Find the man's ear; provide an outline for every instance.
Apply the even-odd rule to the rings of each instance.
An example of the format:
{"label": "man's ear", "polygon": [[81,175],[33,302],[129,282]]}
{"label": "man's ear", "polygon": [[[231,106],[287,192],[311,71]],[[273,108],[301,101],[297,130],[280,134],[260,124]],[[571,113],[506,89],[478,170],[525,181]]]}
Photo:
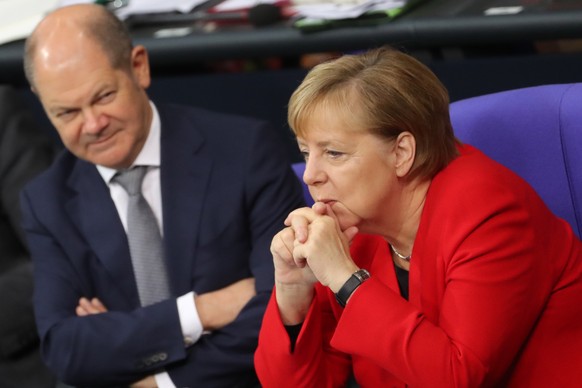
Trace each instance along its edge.
{"label": "man's ear", "polygon": [[396,173],[399,178],[405,177],[411,170],[415,160],[416,150],[416,141],[413,135],[409,131],[404,131],[399,134],[395,141],[395,146],[396,164],[395,162]]}
{"label": "man's ear", "polygon": [[141,45],[137,45],[132,49],[131,58],[131,67],[134,75],[142,88],[146,89],[150,86],[151,80],[149,61],[148,53],[145,47]]}

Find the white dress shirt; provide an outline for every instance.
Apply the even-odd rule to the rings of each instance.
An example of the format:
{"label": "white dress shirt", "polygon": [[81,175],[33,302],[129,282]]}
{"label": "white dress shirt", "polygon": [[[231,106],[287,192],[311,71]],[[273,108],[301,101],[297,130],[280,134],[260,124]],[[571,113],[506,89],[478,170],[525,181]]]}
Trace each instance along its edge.
{"label": "white dress shirt", "polygon": [[[159,226],[160,232],[163,238],[163,220],[160,175],[160,143],[161,125],[159,115],[154,104],[150,102],[152,109],[152,122],[149,133],[143,148],[138,155],[132,166],[136,165],[149,166],[142,184],[142,192],[146,200],[152,209]],[[191,346],[199,339],[203,332],[203,328],[194,301],[194,291],[176,298],[180,322],[185,346]],[[128,195],[121,185],[111,181],[117,170],[98,165],[97,168],[100,174],[109,187],[111,196],[114,202],[125,230],[127,231],[127,219]],[[160,388],[176,388],[166,371],[155,375],[156,381]]]}

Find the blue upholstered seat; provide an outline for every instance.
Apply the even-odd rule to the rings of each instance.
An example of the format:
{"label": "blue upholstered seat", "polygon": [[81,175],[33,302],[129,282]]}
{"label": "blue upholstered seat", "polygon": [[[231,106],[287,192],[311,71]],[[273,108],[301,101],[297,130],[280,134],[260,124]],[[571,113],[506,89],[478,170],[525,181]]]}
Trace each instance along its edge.
{"label": "blue upholstered seat", "polygon": [[537,86],[500,92],[471,98],[452,103],[450,109],[452,123],[455,133],[459,139],[480,149],[492,158],[509,168],[529,182],[555,214],[569,222],[576,234],[580,237],[582,229],[582,83]]}
{"label": "blue upholstered seat", "polygon": [[298,162],[291,165],[295,173],[303,185],[303,192],[305,201],[308,206],[311,206],[314,202],[310,194],[307,186],[303,181],[303,175],[305,168],[305,163],[303,162]]}

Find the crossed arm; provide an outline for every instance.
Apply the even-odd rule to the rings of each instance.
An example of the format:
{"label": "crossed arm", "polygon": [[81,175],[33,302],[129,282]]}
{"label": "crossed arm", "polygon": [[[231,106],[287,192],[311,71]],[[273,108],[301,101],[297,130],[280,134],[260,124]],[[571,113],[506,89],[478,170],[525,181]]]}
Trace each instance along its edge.
{"label": "crossed arm", "polygon": [[[256,295],[254,278],[246,278],[218,290],[195,296],[194,300],[204,331],[211,331],[219,329],[233,322],[239,314],[244,306]],[[82,317],[96,314],[105,313],[109,310],[98,298],[91,298],[81,297],[75,311],[77,316]],[[157,387],[157,382],[154,375],[150,375],[129,385],[132,388],[146,388]]]}

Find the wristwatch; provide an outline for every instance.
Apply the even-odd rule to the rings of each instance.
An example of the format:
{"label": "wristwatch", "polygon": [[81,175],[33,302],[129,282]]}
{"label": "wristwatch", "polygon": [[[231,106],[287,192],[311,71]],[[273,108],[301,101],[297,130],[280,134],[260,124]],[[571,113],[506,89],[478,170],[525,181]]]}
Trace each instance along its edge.
{"label": "wristwatch", "polygon": [[370,278],[370,275],[368,271],[364,269],[360,269],[351,275],[351,276],[344,284],[335,295],[335,297],[340,306],[345,307],[347,301],[354,291],[358,287],[366,280]]}

